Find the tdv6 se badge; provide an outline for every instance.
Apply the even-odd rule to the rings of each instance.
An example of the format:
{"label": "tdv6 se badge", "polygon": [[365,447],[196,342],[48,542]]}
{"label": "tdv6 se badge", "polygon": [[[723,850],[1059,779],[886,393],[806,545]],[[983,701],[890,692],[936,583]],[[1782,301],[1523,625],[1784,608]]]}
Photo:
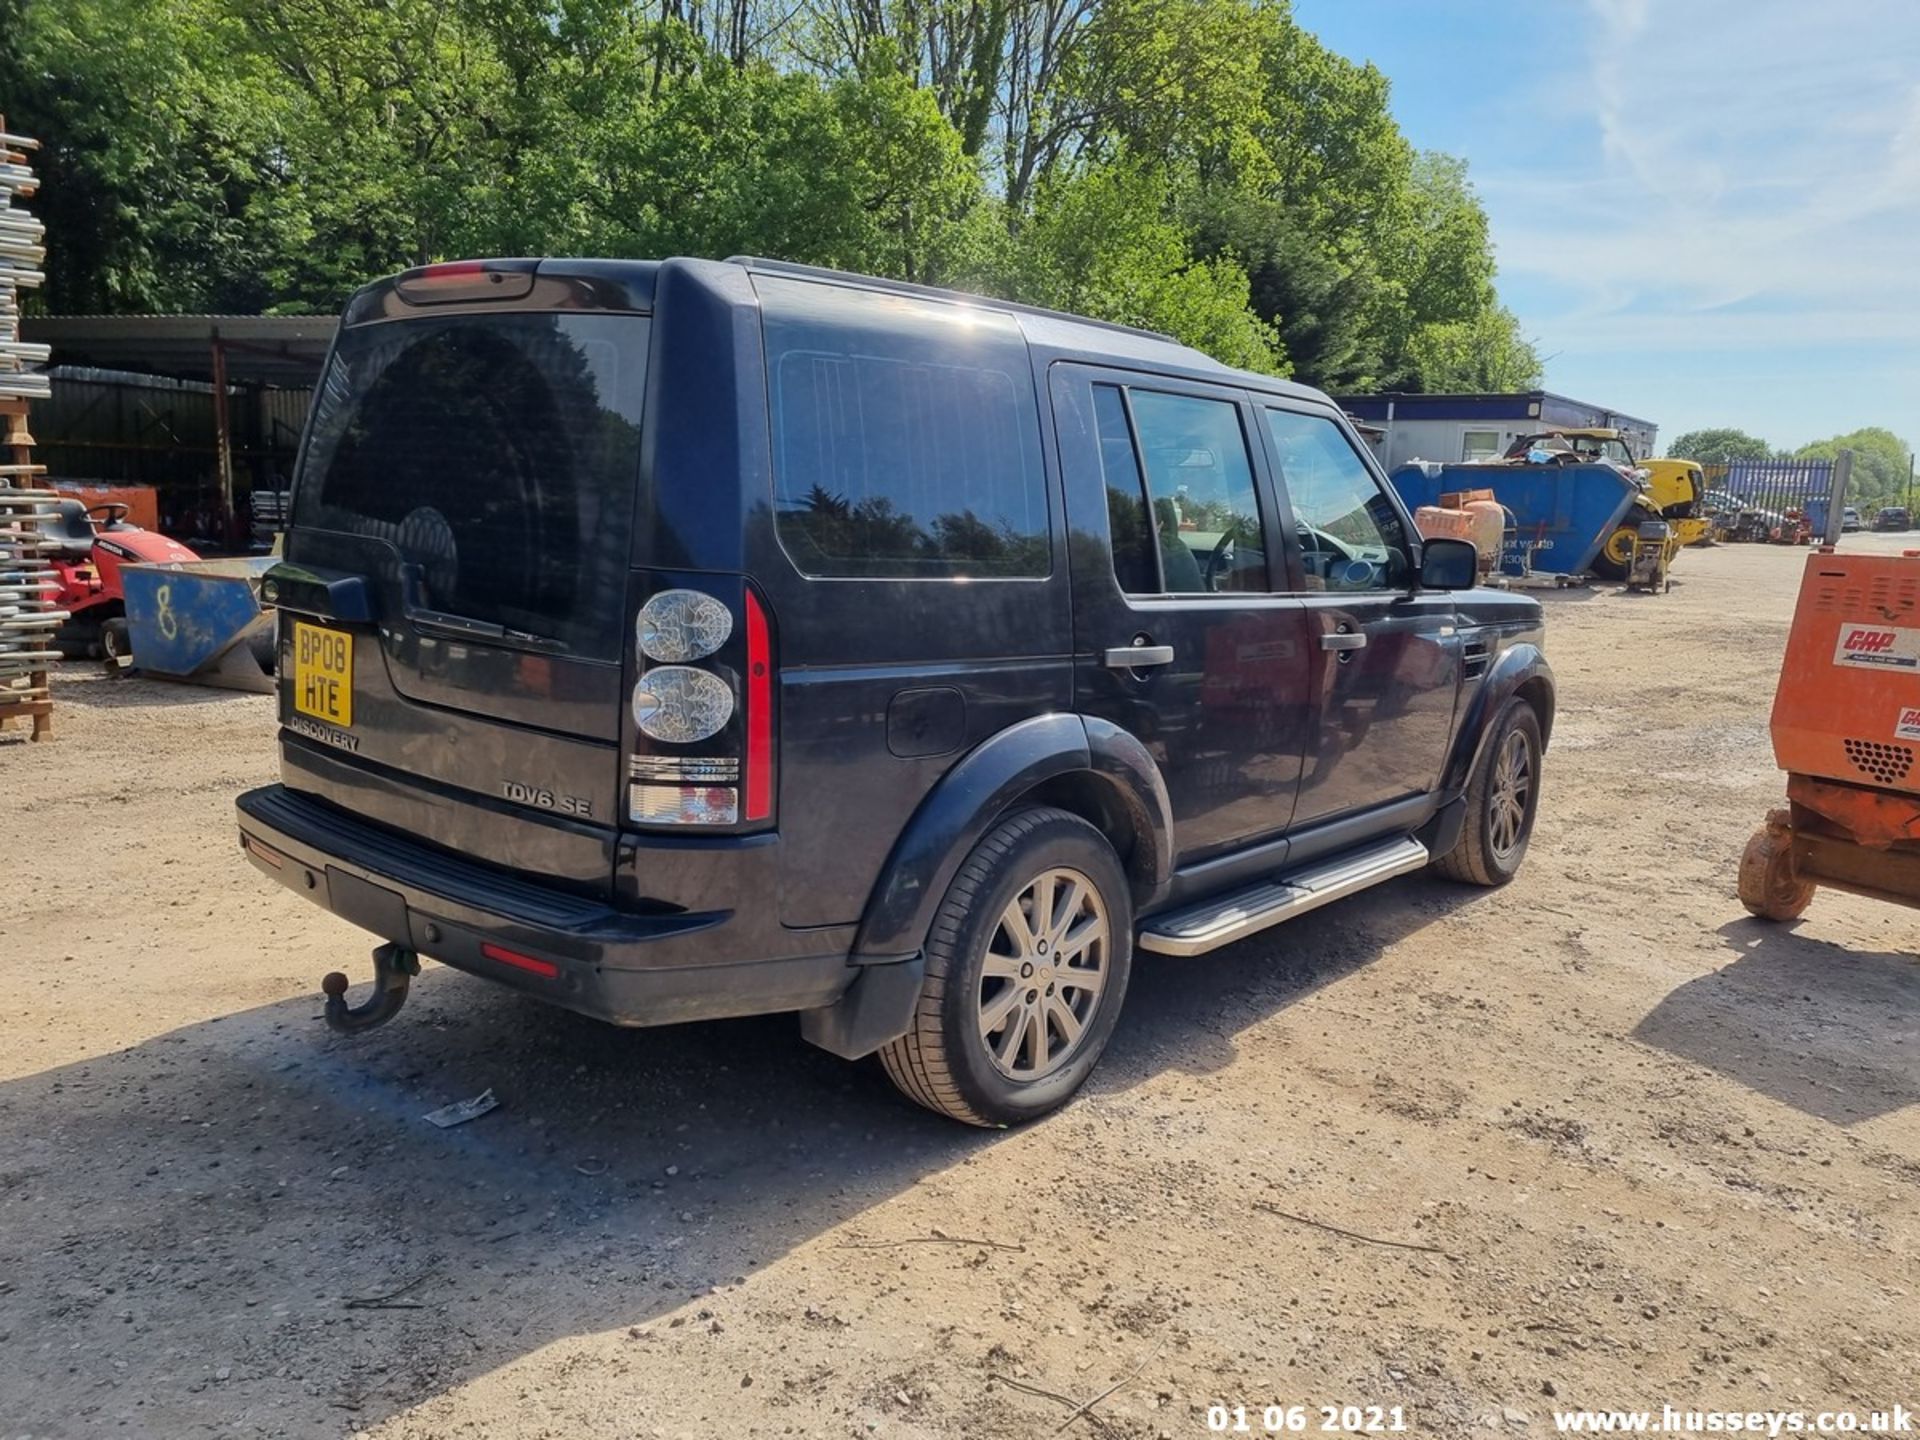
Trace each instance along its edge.
{"label": "tdv6 se badge", "polygon": [[511,781],[502,781],[501,794],[510,801],[582,817],[590,817],[593,813],[591,803],[587,797],[557,794],[552,790]]}

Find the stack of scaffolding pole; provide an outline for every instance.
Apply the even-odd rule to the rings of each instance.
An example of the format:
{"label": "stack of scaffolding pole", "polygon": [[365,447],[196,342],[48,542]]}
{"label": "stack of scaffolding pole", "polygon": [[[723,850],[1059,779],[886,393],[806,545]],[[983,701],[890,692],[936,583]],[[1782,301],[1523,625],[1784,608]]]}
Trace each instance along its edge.
{"label": "stack of scaffolding pole", "polygon": [[68,616],[51,605],[57,586],[51,566],[41,555],[42,527],[56,512],[57,492],[0,486],[0,716],[12,707],[50,699],[46,670],[61,657],[54,647],[55,630]]}
{"label": "stack of scaffolding pole", "polygon": [[0,130],[0,397],[27,399],[46,397],[50,392],[48,378],[35,371],[49,359],[49,347],[22,342],[19,335],[19,290],[40,286],[44,281],[44,225],[17,204],[18,199],[32,194],[38,186],[33,172],[26,162],[26,153],[36,148],[38,142]]}
{"label": "stack of scaffolding pole", "polygon": [[48,378],[38,370],[49,359],[49,347],[22,342],[19,334],[20,290],[44,283],[44,226],[17,203],[38,188],[27,158],[38,142],[9,132],[0,118],[0,723],[16,718],[30,719],[35,740],[51,735],[50,667],[59,659],[54,635],[65,614],[52,608],[58,585],[43,549],[44,537],[60,497],[38,485],[44,468],[33,463],[27,408],[31,400],[50,394]]}

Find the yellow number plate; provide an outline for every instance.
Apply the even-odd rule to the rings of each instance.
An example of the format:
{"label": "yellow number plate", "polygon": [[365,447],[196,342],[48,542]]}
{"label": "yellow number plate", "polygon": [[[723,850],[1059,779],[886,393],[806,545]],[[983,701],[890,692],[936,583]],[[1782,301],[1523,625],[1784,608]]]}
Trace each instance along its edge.
{"label": "yellow number plate", "polygon": [[352,635],[299,621],[293,624],[293,706],[296,711],[344,728],[352,725]]}

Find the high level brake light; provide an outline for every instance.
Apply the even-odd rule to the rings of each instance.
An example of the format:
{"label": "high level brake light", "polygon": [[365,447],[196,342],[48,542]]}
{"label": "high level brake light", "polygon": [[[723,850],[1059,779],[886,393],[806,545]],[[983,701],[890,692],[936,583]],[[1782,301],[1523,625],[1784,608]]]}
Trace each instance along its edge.
{"label": "high level brake light", "polygon": [[406,271],[394,281],[394,290],[410,306],[464,301],[520,299],[532,293],[537,262],[509,260],[468,260],[435,264]]}

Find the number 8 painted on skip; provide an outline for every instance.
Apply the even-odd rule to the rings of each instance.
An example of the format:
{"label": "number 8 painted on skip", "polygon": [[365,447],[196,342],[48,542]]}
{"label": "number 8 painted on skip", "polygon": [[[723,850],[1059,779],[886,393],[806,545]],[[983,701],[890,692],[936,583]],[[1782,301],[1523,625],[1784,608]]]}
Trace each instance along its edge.
{"label": "number 8 painted on skip", "polygon": [[178,633],[178,623],[170,604],[170,584],[161,584],[156,591],[156,599],[159,607],[157,619],[157,624],[163,636],[170,641],[177,639]]}

